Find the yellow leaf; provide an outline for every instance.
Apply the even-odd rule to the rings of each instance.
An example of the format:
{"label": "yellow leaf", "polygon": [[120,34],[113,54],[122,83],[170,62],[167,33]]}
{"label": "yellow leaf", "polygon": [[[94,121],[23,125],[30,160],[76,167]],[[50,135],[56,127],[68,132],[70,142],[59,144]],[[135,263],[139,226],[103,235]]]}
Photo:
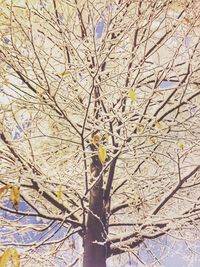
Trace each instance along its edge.
{"label": "yellow leaf", "polygon": [[106,149],[101,145],[99,145],[99,151],[98,149],[99,158],[102,163],[105,162],[107,156]]}
{"label": "yellow leaf", "polygon": [[1,267],[6,267],[7,264],[9,260],[10,256],[10,250],[8,249],[6,249],[1,257],[0,264]]}
{"label": "yellow leaf", "polygon": [[7,248],[9,249],[6,249],[0,259],[0,266],[3,267],[7,267],[7,264],[11,258],[13,264],[12,267],[18,267],[20,266],[19,255],[16,249],[12,248]]}
{"label": "yellow leaf", "polygon": [[183,150],[184,148],[184,144],[180,142],[177,144],[177,145],[179,149]]}
{"label": "yellow leaf", "polygon": [[20,266],[19,255],[16,249],[12,248],[10,248],[11,252],[11,256],[13,263],[13,267],[19,267]]}
{"label": "yellow leaf", "polygon": [[19,187],[15,186],[12,186],[10,190],[10,199],[13,205],[16,210],[18,209],[18,206],[20,198],[20,191]]}
{"label": "yellow leaf", "polygon": [[106,131],[105,137],[107,142],[109,142],[110,134],[107,132]]}
{"label": "yellow leaf", "polygon": [[157,142],[157,138],[153,136],[149,137],[149,140],[150,144],[156,144]]}
{"label": "yellow leaf", "polygon": [[62,187],[60,186],[57,192],[57,196],[58,200],[62,202],[62,196],[63,194]]}
{"label": "yellow leaf", "polygon": [[70,75],[71,74],[69,70],[67,70],[63,71],[61,74],[60,72],[60,76],[64,78]]}
{"label": "yellow leaf", "polygon": [[135,100],[136,96],[135,90],[133,88],[131,89],[130,90],[128,94],[128,96],[129,96],[131,100],[131,103],[132,105]]}
{"label": "yellow leaf", "polygon": [[161,123],[157,121],[155,124],[155,127],[159,129],[161,128]]}
{"label": "yellow leaf", "polygon": [[179,12],[183,10],[184,8],[185,3],[186,5],[186,0],[173,0],[171,3],[171,7],[175,12]]}
{"label": "yellow leaf", "polygon": [[144,126],[142,125],[138,125],[136,131],[137,129],[137,133],[140,134],[144,133]]}

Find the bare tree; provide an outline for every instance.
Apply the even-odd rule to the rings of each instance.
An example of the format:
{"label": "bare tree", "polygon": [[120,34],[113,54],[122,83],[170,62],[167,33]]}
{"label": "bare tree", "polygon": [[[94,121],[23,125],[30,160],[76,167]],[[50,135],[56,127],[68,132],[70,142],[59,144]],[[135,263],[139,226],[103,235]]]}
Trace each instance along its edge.
{"label": "bare tree", "polygon": [[[97,1],[81,0],[1,1],[2,8],[0,29],[1,89],[1,111],[0,180],[1,210],[19,217],[2,216],[2,228],[8,230],[9,238],[1,245],[2,252],[8,247],[16,247],[20,252],[20,261],[23,266],[62,266],[57,262],[65,262],[65,267],[70,265],[66,255],[74,248],[73,240],[64,242],[77,233],[83,241],[83,267],[105,267],[107,258],[127,252],[132,252],[147,240],[153,240],[164,235],[168,235],[185,240],[199,240],[200,190],[199,162],[200,154],[199,132],[200,116],[200,80],[200,41],[200,1],[140,0]],[[16,241],[15,233],[24,235],[27,231],[44,233],[43,238],[36,242]],[[43,219],[43,223],[34,225],[32,221],[35,217]],[[74,258],[71,267],[79,260]],[[54,237],[60,232],[60,238]],[[5,236],[3,231],[1,241]]]}

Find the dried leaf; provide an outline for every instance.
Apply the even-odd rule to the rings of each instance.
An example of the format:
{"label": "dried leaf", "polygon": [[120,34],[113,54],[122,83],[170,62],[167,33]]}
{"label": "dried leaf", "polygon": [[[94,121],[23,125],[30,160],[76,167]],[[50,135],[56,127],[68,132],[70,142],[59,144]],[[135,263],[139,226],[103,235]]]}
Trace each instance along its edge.
{"label": "dried leaf", "polygon": [[92,139],[92,143],[95,145],[101,141],[101,137],[100,136],[96,134],[97,135],[94,135]]}
{"label": "dried leaf", "polygon": [[8,186],[7,185],[0,188],[0,198],[1,198],[6,194],[8,190]]}
{"label": "dried leaf", "polygon": [[101,145],[99,145],[99,149],[98,152],[100,161],[103,163],[105,162],[107,156],[106,149]]}
{"label": "dried leaf", "polygon": [[16,186],[12,186],[10,190],[10,199],[13,205],[16,210],[18,209],[18,206],[20,198],[20,188]]}

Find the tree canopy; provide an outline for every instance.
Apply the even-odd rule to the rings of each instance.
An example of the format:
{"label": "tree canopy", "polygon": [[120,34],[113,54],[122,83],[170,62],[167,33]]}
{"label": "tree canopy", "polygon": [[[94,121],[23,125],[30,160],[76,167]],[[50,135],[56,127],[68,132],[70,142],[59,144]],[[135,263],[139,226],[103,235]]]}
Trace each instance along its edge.
{"label": "tree canopy", "polygon": [[[5,267],[8,261],[13,261],[14,266],[64,266],[74,266],[78,261],[83,263],[83,267],[106,267],[106,260],[121,254],[135,253],[140,245],[146,241],[167,235],[186,241],[199,241],[200,185],[199,165],[200,151],[200,79],[200,1],[143,0],[110,0],[106,1],[68,0],[8,0],[1,1],[0,28],[0,136],[0,175],[1,243],[0,247],[2,256],[0,261]],[[73,241],[72,236],[79,236],[83,241],[83,252]],[[30,243],[26,237],[40,233],[40,236]]]}

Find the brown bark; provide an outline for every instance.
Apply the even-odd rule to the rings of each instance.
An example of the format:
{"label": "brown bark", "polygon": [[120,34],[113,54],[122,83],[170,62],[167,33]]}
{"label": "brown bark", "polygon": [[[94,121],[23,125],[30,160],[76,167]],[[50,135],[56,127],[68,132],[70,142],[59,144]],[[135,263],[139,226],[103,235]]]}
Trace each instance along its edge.
{"label": "brown bark", "polygon": [[91,190],[90,192],[89,209],[88,218],[86,227],[86,231],[84,241],[84,252],[83,267],[106,267],[106,244],[105,246],[106,226],[105,213],[103,197],[103,178],[100,174],[102,169],[102,165],[97,156],[93,156],[93,161],[91,165],[91,168],[94,173],[94,178],[95,176],[99,180]]}

